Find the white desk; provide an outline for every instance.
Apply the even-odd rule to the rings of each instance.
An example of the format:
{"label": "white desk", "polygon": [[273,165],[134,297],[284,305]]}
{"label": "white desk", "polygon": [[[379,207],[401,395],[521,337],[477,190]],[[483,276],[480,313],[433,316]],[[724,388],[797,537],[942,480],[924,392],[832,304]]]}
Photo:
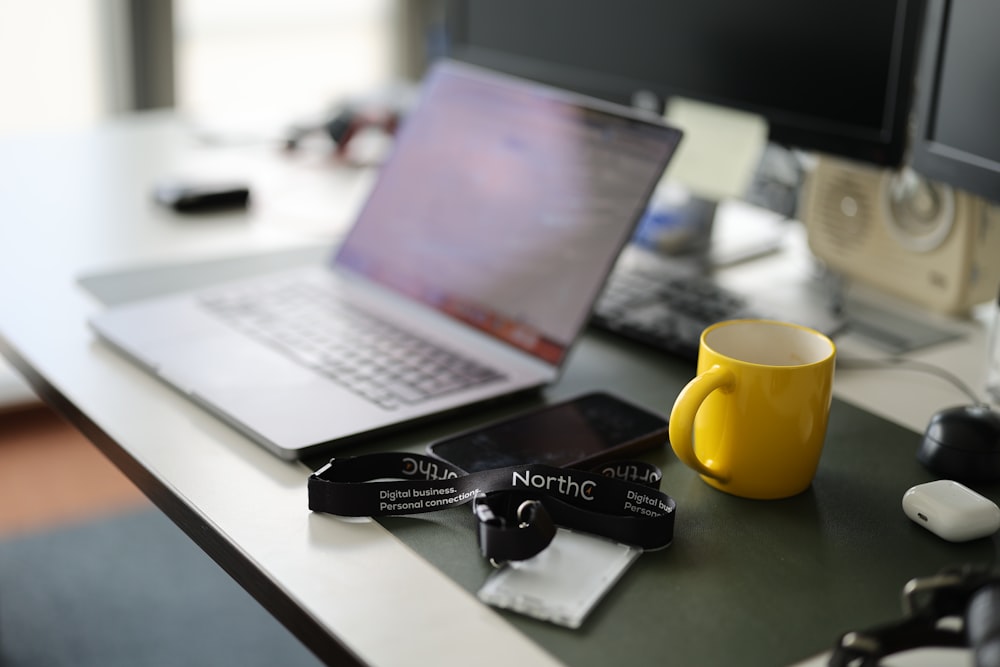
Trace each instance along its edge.
{"label": "white desk", "polygon": [[5,361],[0,358],[0,413],[9,410],[16,410],[39,403],[38,398],[16,370]]}
{"label": "white desk", "polygon": [[[319,191],[295,195],[332,203],[328,230],[347,220],[363,184],[309,167],[276,168],[273,154],[263,149],[201,149],[181,127],[156,115],[121,121],[87,133],[4,140],[0,145],[0,326],[0,347],[44,399],[64,413],[185,531],[321,657],[335,663],[347,653],[373,665],[468,665],[525,665],[557,664],[556,660],[374,522],[352,523],[308,513],[305,492],[307,470],[301,465],[281,462],[95,340],[84,321],[101,306],[74,283],[79,275],[100,270],[286,248],[316,239],[314,221],[293,221],[294,202],[282,201],[280,182],[291,188],[317,187]],[[252,218],[237,214],[185,220],[153,206],[149,187],[164,176],[208,165],[235,166],[273,188],[274,199]],[[963,397],[936,380],[901,372],[857,371],[837,377],[838,395],[919,431],[933,409],[963,401]],[[970,339],[919,355],[956,371],[978,386],[980,331],[969,323]],[[673,395],[662,397],[667,411]]]}
{"label": "white desk", "polygon": [[[375,665],[465,665],[476,646],[491,645],[485,664],[551,664],[553,659],[374,523],[349,523],[310,514],[305,501],[306,467],[282,462],[199,409],[98,342],[84,322],[100,306],[74,283],[79,275],[97,270],[263,251],[317,241],[297,220],[290,226],[262,216],[223,215],[205,219],[183,219],[155,207],[150,198],[151,186],[163,177],[222,163],[279,184],[289,175],[270,171],[274,165],[257,161],[258,149],[198,153],[199,147],[182,128],[156,115],[117,122],[88,133],[11,139],[0,147],[0,253],[0,327],[4,351],[45,400],[69,416],[154,502],[195,538],[212,542],[210,553],[326,660],[342,658],[325,635],[333,631],[358,658]],[[331,229],[356,201],[349,196],[331,215]],[[315,180],[317,172],[306,166],[301,179]],[[263,579],[250,573],[251,566],[265,573]],[[272,204],[294,209],[295,201]],[[334,199],[328,191],[313,196]]]}

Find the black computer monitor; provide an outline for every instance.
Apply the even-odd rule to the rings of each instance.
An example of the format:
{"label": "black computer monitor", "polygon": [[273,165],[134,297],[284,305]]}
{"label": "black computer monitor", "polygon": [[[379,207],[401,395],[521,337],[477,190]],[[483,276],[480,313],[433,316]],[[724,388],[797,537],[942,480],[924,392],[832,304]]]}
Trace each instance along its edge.
{"label": "black computer monitor", "polygon": [[933,0],[928,3],[925,35],[923,41],[915,107],[915,130],[912,146],[911,166],[922,175],[968,191],[995,202],[1000,202],[1000,43],[997,32],[1000,22],[1000,3],[995,0]]}
{"label": "black computer monitor", "polygon": [[902,164],[924,0],[839,0],[835,2],[805,2],[797,0],[453,0],[447,10],[449,56],[620,102],[634,102],[637,95],[662,101],[679,96],[753,112],[767,119],[771,142],[891,166]]}

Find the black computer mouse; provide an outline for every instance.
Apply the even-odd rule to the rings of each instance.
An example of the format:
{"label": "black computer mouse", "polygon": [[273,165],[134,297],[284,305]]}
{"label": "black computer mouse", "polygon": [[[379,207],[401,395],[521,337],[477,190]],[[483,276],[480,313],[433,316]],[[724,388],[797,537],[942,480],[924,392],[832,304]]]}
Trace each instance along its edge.
{"label": "black computer mouse", "polygon": [[944,409],[933,415],[927,428],[917,454],[917,459],[933,472],[947,479],[986,482],[1000,481],[1000,414],[984,405],[972,405]]}

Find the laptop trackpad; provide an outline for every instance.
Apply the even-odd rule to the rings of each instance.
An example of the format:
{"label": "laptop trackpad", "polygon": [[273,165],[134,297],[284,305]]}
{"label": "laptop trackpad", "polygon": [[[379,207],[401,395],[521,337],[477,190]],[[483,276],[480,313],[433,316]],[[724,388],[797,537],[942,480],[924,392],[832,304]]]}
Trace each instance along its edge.
{"label": "laptop trackpad", "polygon": [[178,337],[168,342],[163,340],[154,356],[158,374],[185,392],[200,392],[210,387],[221,390],[254,391],[257,387],[261,389],[285,387],[316,380],[315,374],[254,341],[234,336],[229,332],[215,333],[202,332],[196,337]]}
{"label": "laptop trackpad", "polygon": [[160,363],[157,373],[167,381],[238,425],[254,424],[256,435],[281,448],[293,449],[365,431],[382,423],[385,418],[383,410],[310,370],[252,340],[243,340],[221,334],[177,341],[163,348],[158,356]]}

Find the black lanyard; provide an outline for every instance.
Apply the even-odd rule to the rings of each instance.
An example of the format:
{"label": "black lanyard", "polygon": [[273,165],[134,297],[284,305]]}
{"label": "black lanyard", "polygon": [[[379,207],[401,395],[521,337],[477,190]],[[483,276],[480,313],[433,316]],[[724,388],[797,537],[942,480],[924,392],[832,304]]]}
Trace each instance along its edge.
{"label": "black lanyard", "polygon": [[666,548],[673,539],[675,501],[658,489],[661,476],[657,467],[641,462],[618,462],[603,464],[590,471],[536,464],[467,473],[445,462],[424,455],[405,453],[379,453],[345,458],[335,458],[308,479],[309,508],[314,511],[352,517],[401,515],[431,512],[471,501],[479,524],[478,536],[481,553],[493,562],[527,559],[543,550],[553,538],[557,526],[593,534],[647,550]]}

